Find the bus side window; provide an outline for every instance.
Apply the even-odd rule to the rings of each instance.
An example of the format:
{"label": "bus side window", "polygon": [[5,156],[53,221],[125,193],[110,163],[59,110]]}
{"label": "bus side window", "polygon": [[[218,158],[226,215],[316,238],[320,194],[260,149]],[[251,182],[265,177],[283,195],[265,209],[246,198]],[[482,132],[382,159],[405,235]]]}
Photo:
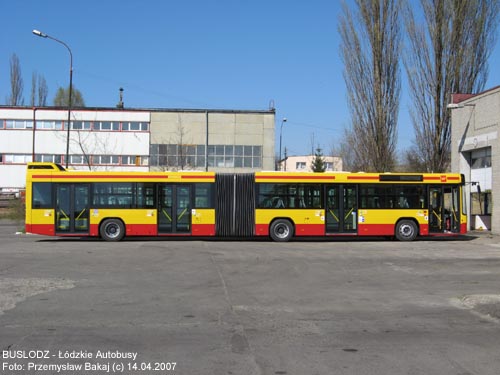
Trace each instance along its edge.
{"label": "bus side window", "polygon": [[285,205],[282,198],[280,197],[274,197],[273,200],[273,208],[285,208]]}
{"label": "bus side window", "polygon": [[399,208],[409,208],[409,205],[407,200],[405,196],[404,196],[402,192],[399,198],[398,204]]}

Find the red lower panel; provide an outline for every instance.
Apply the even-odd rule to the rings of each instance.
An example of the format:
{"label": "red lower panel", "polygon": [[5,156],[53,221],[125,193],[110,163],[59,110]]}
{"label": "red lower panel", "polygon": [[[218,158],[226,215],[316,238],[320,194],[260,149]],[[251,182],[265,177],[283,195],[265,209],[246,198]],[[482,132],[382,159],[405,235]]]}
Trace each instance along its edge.
{"label": "red lower panel", "polygon": [[[155,236],[158,234],[157,229],[157,224],[126,224],[126,236]],[[89,236],[99,236],[99,224],[90,224],[90,229]]]}
{"label": "red lower panel", "polygon": [[[126,224],[126,236],[155,236],[159,235],[158,228],[156,224]],[[215,224],[194,224],[192,227],[192,236],[215,236]],[[90,236],[99,236],[99,229],[97,224],[92,224],[90,230]],[[162,233],[161,235],[181,235],[185,236],[191,234]]]}
{"label": "red lower panel", "polygon": [[[358,231],[358,235],[377,236],[395,236],[395,224],[359,224]],[[421,224],[419,230],[419,235],[424,236],[429,235],[429,228],[428,224]]]}
{"label": "red lower panel", "polygon": [[256,236],[268,236],[269,234],[269,225],[267,224],[256,224],[255,228],[255,232]]}
{"label": "red lower panel", "polygon": [[156,236],[158,233],[158,228],[156,224],[126,224],[126,235],[129,236]]}
{"label": "red lower panel", "polygon": [[54,224],[26,224],[26,232],[29,233],[44,235],[54,236],[55,235],[54,228]]}
{"label": "red lower panel", "polygon": [[358,235],[378,236],[383,235],[381,236],[390,235],[394,235],[394,224],[359,224],[358,229]]}
{"label": "red lower panel", "polygon": [[[325,236],[325,225],[321,224],[295,224],[295,236]],[[269,236],[269,224],[256,224],[255,228],[255,232],[256,236]]]}
{"label": "red lower panel", "polygon": [[[157,226],[156,224],[126,224],[126,236],[154,236],[158,235]],[[90,224],[90,236],[99,236],[99,224]]]}
{"label": "red lower panel", "polygon": [[394,236],[394,224],[359,224],[358,229],[358,234],[361,236]]}
{"label": "red lower panel", "polygon": [[323,224],[296,224],[295,229],[295,235],[298,236],[324,236],[325,234],[325,225]]}
{"label": "red lower panel", "polygon": [[215,236],[215,225],[213,224],[193,224],[192,227],[192,235],[195,236]]}
{"label": "red lower panel", "polygon": [[467,223],[462,223],[460,227],[460,233],[462,234],[466,234],[467,232]]}

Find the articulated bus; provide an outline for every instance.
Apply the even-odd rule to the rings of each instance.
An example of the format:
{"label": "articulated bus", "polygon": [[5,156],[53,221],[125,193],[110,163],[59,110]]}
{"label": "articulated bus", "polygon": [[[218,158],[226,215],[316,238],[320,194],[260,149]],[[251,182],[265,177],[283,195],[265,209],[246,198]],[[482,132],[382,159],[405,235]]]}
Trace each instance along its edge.
{"label": "articulated bus", "polygon": [[61,165],[50,163],[29,163],[27,171],[26,200],[26,232],[54,236],[82,236],[99,237],[108,241],[117,241],[127,236],[184,236],[247,237],[260,236],[269,237],[275,241],[287,241],[296,236],[372,236],[395,237],[402,241],[412,241],[418,236],[456,235],[467,233],[467,219],[462,194],[465,177],[459,174],[327,173],[295,173],[277,172],[237,173],[231,174],[208,172],[107,172],[65,170]]}

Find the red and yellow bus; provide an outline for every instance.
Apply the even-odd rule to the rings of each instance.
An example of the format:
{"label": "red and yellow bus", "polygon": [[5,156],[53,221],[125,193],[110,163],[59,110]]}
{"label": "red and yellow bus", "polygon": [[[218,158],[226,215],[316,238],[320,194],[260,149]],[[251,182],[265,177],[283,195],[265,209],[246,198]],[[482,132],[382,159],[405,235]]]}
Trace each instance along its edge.
{"label": "red and yellow bus", "polygon": [[464,175],[456,174],[333,173],[302,173],[268,172],[226,174],[210,172],[104,172],[67,170],[55,163],[29,163],[27,171],[26,200],[26,232],[54,236],[89,236],[117,242],[126,236],[196,236],[239,237],[268,236],[277,241],[287,241],[296,236],[374,236],[395,237],[402,241],[413,241],[417,236],[458,235],[468,231],[463,195]]}

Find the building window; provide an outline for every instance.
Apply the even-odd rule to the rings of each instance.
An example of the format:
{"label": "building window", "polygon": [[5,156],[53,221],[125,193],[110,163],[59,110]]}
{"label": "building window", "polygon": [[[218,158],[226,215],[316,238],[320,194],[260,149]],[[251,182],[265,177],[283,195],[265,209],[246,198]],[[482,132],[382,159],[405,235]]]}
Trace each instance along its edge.
{"label": "building window", "polygon": [[94,130],[99,131],[119,131],[120,127],[120,126],[119,122],[105,121],[97,121],[95,122],[94,123]]}
{"label": "building window", "polygon": [[122,165],[133,165],[140,164],[140,159],[138,164],[137,162],[136,164],[136,159],[137,157],[133,155],[126,155],[122,156]]}
{"label": "building window", "polygon": [[123,122],[122,125],[122,131],[148,131],[149,129],[149,124],[144,122]]}
{"label": "building window", "polygon": [[[6,120],[6,129],[32,129],[33,127],[33,121],[31,120]],[[2,122],[2,129],[3,127],[3,120]]]}
{"label": "building window", "polygon": [[471,169],[491,168],[492,165],[491,160],[491,148],[487,147],[489,148],[485,148],[477,150],[471,152]]}
{"label": "building window", "polygon": [[63,125],[62,121],[46,120],[37,120],[36,123],[36,129],[43,130],[61,130],[63,129]]}
{"label": "building window", "polygon": [[141,156],[140,159],[140,165],[143,166],[149,166],[149,156]]}
{"label": "building window", "polygon": [[479,193],[477,192],[471,194],[471,215],[492,215],[492,208],[493,204],[491,191],[487,191]]}
{"label": "building window", "polygon": [[70,164],[81,165],[88,165],[90,157],[86,155],[70,155]]}
{"label": "building window", "polygon": [[35,155],[35,161],[38,162],[50,162],[54,163],[61,164],[62,159],[61,155],[45,154],[39,154]]}
{"label": "building window", "polygon": [[299,170],[305,170],[306,168],[306,162],[296,162],[296,169]]}
{"label": "building window", "polygon": [[[205,145],[186,145],[164,144],[152,144],[150,148],[151,162],[152,166],[203,168],[205,165]],[[244,167],[249,168],[261,168],[262,164],[262,146],[220,145],[209,145],[207,150],[208,156],[208,166],[212,167],[227,168],[240,168]]]}
{"label": "building window", "polygon": [[91,122],[87,121],[71,121],[71,129],[76,130],[91,130]]}
{"label": "building window", "polygon": [[9,164],[25,164],[32,161],[32,154],[5,154],[4,157],[4,163]]}
{"label": "building window", "polygon": [[92,164],[95,165],[118,165],[119,163],[119,156],[113,155],[96,155],[92,156]]}

